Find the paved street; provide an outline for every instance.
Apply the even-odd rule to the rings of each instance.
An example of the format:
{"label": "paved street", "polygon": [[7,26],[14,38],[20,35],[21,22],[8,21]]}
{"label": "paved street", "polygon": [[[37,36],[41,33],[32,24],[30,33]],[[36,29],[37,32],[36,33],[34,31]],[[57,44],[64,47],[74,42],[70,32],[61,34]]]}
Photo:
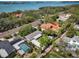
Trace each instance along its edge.
{"label": "paved street", "polygon": [[36,57],[40,58],[44,56],[49,52],[50,52],[53,47],[51,44],[49,47],[45,49],[45,52],[38,56]]}
{"label": "paved street", "polygon": [[[29,25],[27,24],[25,24],[19,27],[15,28],[14,28],[10,30],[3,32],[0,34],[0,38],[2,38],[8,35],[11,35],[17,32],[24,26]],[[35,21],[31,23],[28,23],[31,24],[33,26],[35,22],[39,23],[38,19],[37,21]],[[35,25],[37,25],[36,23]]]}

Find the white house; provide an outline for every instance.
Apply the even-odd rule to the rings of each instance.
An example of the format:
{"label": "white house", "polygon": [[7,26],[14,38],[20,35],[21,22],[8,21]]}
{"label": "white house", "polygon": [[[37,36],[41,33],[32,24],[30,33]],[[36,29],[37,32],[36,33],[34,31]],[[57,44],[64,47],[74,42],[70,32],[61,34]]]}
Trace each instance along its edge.
{"label": "white house", "polygon": [[17,51],[20,55],[22,55],[29,51],[30,49],[31,48],[27,46],[29,45],[26,45],[24,40],[21,38],[16,38],[12,41],[11,39],[10,43]]}
{"label": "white house", "polygon": [[75,36],[71,38],[67,37],[63,37],[64,42],[68,43],[68,44],[71,48],[72,49],[77,50],[75,49],[79,49],[79,36]]}
{"label": "white house", "polygon": [[19,49],[20,49],[19,43],[20,44],[24,42],[24,40],[22,40],[18,42],[14,44],[13,43],[13,47],[18,50]]}
{"label": "white house", "polygon": [[35,45],[35,46],[40,48],[41,47],[39,42],[38,41],[38,37],[39,39],[42,35],[42,32],[40,31],[36,31],[24,37],[26,38],[25,41],[27,41],[27,40],[31,42],[33,42],[31,43]]}
{"label": "white house", "polygon": [[62,20],[60,21],[65,21],[72,15],[69,13],[67,14],[63,13],[61,14],[59,14],[59,19],[58,17],[57,21]]}

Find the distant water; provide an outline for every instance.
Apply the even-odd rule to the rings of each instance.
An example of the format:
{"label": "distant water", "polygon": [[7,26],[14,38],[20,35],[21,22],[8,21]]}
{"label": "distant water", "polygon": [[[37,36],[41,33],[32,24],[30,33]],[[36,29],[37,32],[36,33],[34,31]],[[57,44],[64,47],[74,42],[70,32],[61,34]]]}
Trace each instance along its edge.
{"label": "distant water", "polygon": [[70,5],[79,4],[79,2],[24,2],[26,3],[22,3],[16,4],[18,3],[14,4],[6,4],[0,3],[0,12],[12,12],[18,10],[36,10],[40,8],[40,7],[51,6],[61,6]]}

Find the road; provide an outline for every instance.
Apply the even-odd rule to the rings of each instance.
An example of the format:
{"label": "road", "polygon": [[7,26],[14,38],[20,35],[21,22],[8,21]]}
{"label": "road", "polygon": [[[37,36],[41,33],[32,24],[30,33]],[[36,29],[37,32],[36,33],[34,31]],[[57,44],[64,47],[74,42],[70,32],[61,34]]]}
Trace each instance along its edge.
{"label": "road", "polygon": [[0,33],[0,38],[4,37],[8,35],[10,35],[14,33],[19,31],[21,27],[26,26],[24,25],[19,27],[6,31],[1,34]]}
{"label": "road", "polygon": [[66,35],[67,31],[63,34],[62,34],[60,38],[62,39],[65,35]]}
{"label": "road", "polygon": [[[24,26],[29,25],[27,24],[21,26],[20,27],[14,28],[10,30],[4,32],[0,34],[0,38],[2,38],[8,35],[9,35],[13,34],[17,32]],[[41,23],[41,21],[37,20],[31,23],[28,24],[31,24],[33,26],[35,26]]]}
{"label": "road", "polygon": [[44,56],[48,53],[50,52],[53,47],[51,44],[49,47],[45,49],[45,52],[37,56],[37,58],[40,58]]}

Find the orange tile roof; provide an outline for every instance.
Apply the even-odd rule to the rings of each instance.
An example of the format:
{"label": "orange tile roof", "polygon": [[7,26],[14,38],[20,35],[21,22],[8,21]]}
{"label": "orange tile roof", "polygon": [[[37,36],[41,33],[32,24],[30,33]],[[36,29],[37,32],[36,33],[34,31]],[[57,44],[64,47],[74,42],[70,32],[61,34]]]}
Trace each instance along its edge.
{"label": "orange tile roof", "polygon": [[58,30],[60,27],[58,23],[55,22],[53,23],[42,24],[41,27],[40,25],[41,29],[49,30],[48,29],[54,30]]}
{"label": "orange tile roof", "polygon": [[17,14],[14,16],[19,17],[23,16],[21,15],[23,14]]}

